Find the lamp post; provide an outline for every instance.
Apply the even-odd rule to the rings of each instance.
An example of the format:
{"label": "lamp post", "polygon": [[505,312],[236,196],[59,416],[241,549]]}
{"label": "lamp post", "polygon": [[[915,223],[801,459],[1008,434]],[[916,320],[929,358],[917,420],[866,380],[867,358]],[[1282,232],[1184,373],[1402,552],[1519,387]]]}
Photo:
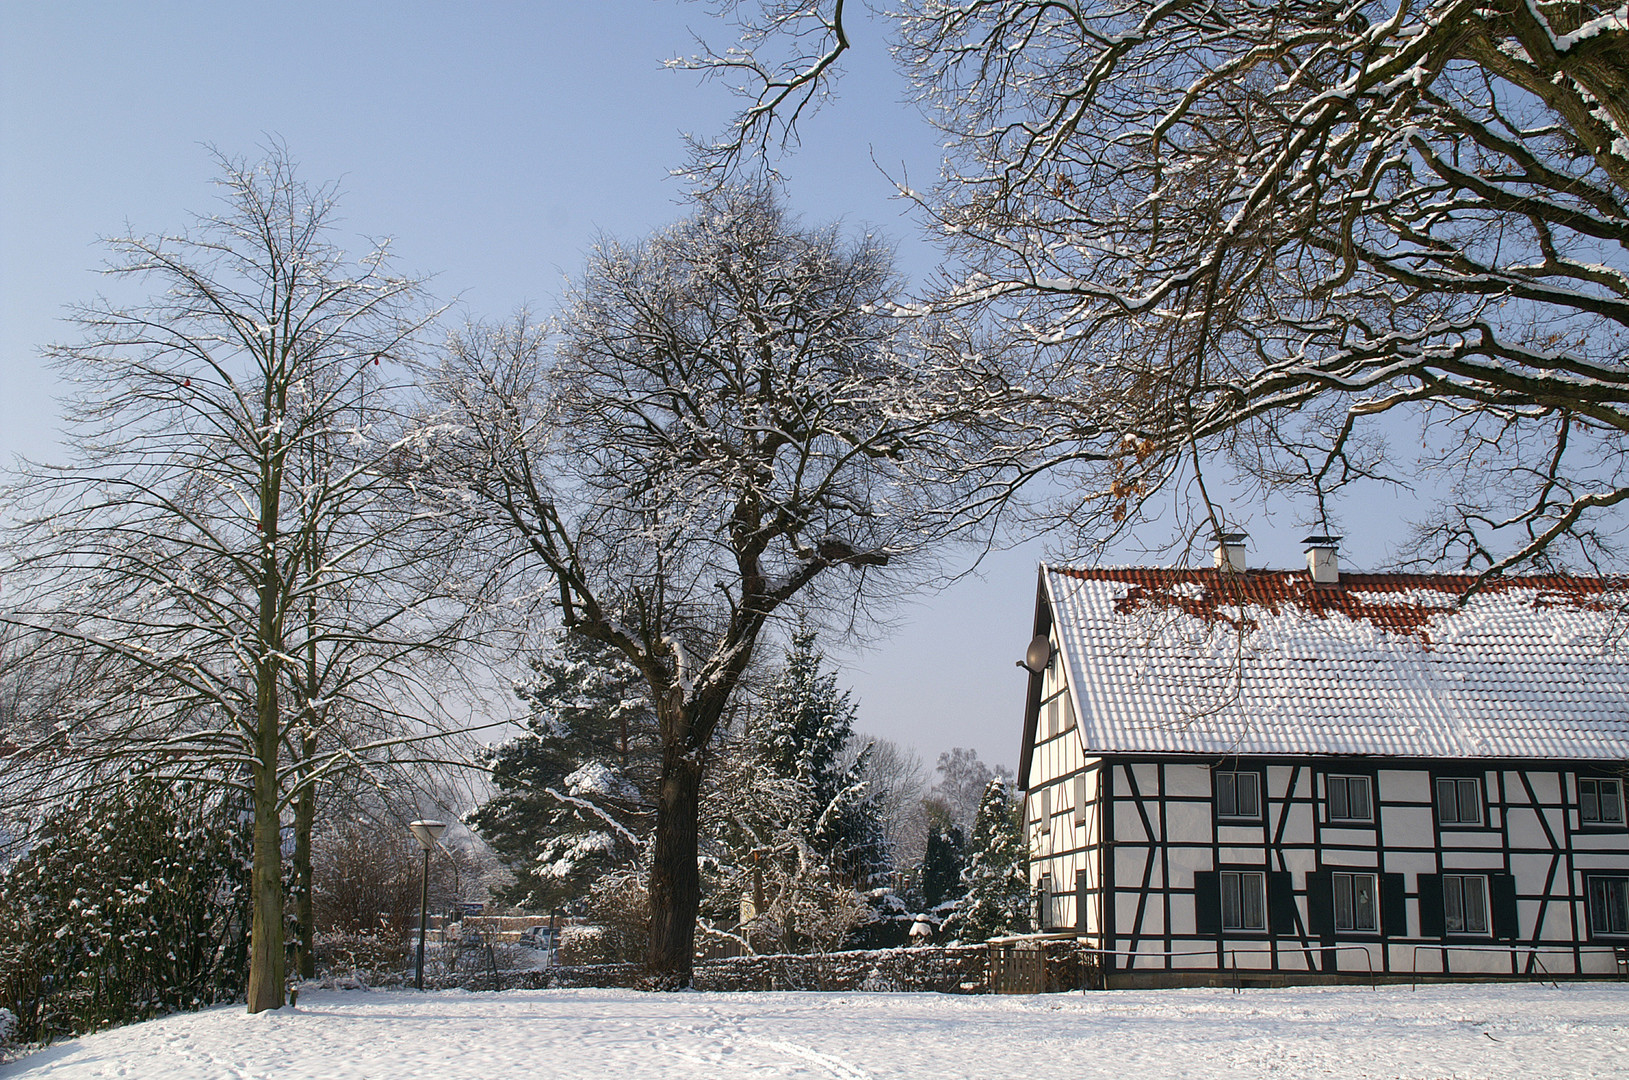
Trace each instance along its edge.
{"label": "lamp post", "polygon": [[441,821],[420,819],[410,823],[408,827],[423,849],[423,875],[421,893],[421,910],[417,954],[415,988],[423,990],[424,957],[427,920],[428,892],[428,864],[431,851],[447,828],[447,824]]}

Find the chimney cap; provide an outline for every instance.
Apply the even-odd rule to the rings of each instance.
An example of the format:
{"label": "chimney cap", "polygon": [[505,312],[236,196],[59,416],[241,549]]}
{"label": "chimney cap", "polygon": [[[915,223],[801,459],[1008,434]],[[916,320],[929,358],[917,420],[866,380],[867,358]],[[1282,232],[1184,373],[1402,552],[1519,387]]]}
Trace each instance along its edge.
{"label": "chimney cap", "polygon": [[1326,534],[1316,533],[1305,537],[1302,542],[1312,547],[1321,547],[1334,548],[1338,546],[1343,537],[1338,534]]}
{"label": "chimney cap", "polygon": [[1241,531],[1233,531],[1229,532],[1219,532],[1214,535],[1217,542],[1225,544],[1243,544],[1248,538],[1248,534]]}

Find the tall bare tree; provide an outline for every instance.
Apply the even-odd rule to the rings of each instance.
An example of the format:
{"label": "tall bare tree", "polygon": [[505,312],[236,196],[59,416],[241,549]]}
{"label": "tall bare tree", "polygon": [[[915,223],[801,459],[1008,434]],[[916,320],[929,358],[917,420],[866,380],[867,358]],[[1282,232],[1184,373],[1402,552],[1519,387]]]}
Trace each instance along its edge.
{"label": "tall bare tree", "polygon": [[455,576],[437,573],[436,547],[447,535],[412,494],[413,442],[397,434],[401,393],[391,382],[427,319],[417,281],[391,274],[383,246],[352,263],[333,242],[333,191],[303,185],[281,147],[257,165],[220,158],[223,210],[181,235],[114,239],[110,275],[153,286],[152,299],[138,307],[102,300],[75,311],[83,340],[47,350],[68,379],[71,464],[30,466],[12,489],[4,568],[7,599],[0,621],[101,658],[104,679],[77,695],[57,725],[13,758],[64,782],[84,783],[132,768],[243,788],[254,812],[253,918],[248,1006],[251,1012],[281,1006],[285,989],[281,826],[290,807],[309,837],[315,788],[332,772],[378,759],[403,738],[403,724],[436,717],[424,682],[429,654],[456,641],[462,601]]}
{"label": "tall bare tree", "polygon": [[639,670],[657,714],[663,756],[649,891],[653,915],[649,963],[666,984],[688,982],[699,900],[698,800],[712,742],[770,621],[794,604],[821,622],[862,620],[867,604],[922,570],[924,551],[946,525],[938,500],[955,504],[953,486],[919,486],[912,471],[938,469],[956,448],[937,422],[955,396],[927,386],[904,354],[890,304],[897,285],[888,249],[872,236],[846,242],[836,228],[804,229],[790,220],[769,187],[760,184],[701,196],[686,219],[637,245],[602,240],[566,304],[552,363],[541,330],[524,322],[473,330],[454,342],[439,382],[453,430],[437,456],[452,474],[446,494],[484,529],[482,545],[508,552],[516,572],[540,574],[539,595],[568,629],[619,650]]}
{"label": "tall bare tree", "polygon": [[[1145,498],[1224,453],[1262,486],[1293,491],[1315,520],[1333,511],[1327,499],[1355,481],[1381,480],[1445,493],[1418,537],[1417,557],[1498,572],[1524,563],[1610,560],[1629,492],[1629,20],[1619,4],[1493,0],[1243,3],[911,0],[897,19],[897,57],[949,146],[945,182],[920,197],[926,221],[946,239],[955,283],[943,296],[1037,395],[1013,405],[1044,429],[1027,469],[1072,473],[1073,515],[1094,531],[1133,523]],[[850,35],[841,2],[729,4],[746,28],[740,49],[696,61],[746,74],[750,104],[701,163],[725,172],[818,97]]]}

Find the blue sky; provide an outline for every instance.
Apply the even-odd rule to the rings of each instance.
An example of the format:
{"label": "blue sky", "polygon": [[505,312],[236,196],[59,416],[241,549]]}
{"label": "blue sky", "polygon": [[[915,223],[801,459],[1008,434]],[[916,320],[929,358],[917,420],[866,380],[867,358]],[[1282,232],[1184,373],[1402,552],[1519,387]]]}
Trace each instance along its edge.
{"label": "blue sky", "polygon": [[[403,269],[433,275],[432,291],[476,316],[502,317],[523,304],[547,312],[599,231],[634,239],[675,218],[682,189],[668,171],[684,162],[683,132],[720,132],[737,103],[723,85],[662,67],[664,59],[695,51],[692,30],[724,45],[731,37],[706,4],[663,0],[515,3],[93,3],[0,1],[0,456],[56,457],[56,384],[38,358],[41,345],[72,336],[62,311],[104,289],[97,238],[130,229],[143,233],[177,229],[213,208],[211,144],[230,156],[256,157],[269,137],[283,140],[309,182],[339,181],[346,243],[360,251],[363,236],[391,236]],[[973,746],[987,761],[1016,764],[1024,682],[1014,665],[1030,635],[1037,544],[986,559],[984,574],[897,611],[897,631],[875,648],[842,657],[842,682],[856,691],[863,729],[916,746],[928,763],[950,746]],[[917,114],[887,56],[884,26],[862,22],[836,101],[804,125],[802,150],[781,162],[791,205],[813,223],[839,219],[891,235],[908,278],[922,283],[935,261],[883,171],[925,185],[938,173],[936,139]],[[1299,561],[1298,531],[1258,529],[1253,562],[1291,566]],[[1379,562],[1371,544],[1354,550],[1361,562]]]}

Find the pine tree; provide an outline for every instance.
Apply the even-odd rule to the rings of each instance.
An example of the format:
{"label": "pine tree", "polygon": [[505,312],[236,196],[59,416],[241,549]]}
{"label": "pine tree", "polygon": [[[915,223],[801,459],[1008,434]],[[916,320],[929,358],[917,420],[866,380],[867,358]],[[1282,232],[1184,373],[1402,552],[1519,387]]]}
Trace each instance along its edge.
{"label": "pine tree", "polygon": [[715,924],[741,924],[738,933],[752,949],[827,950],[845,945],[856,928],[876,919],[866,892],[889,869],[880,806],[867,781],[870,746],[849,757],[856,711],[848,692],[837,689],[835,673],[827,672],[813,633],[799,632],[744,730],[731,732],[717,747],[706,797],[708,816],[703,866],[712,888],[703,908]]}
{"label": "pine tree", "polygon": [[823,670],[825,659],[811,630],[795,632],[782,671],[766,691],[756,733],[764,766],[774,775],[798,784],[806,796],[800,831],[811,847],[860,889],[887,869],[886,843],[882,829],[880,808],[864,777],[870,748],[863,748],[845,768],[842,757],[853,739],[857,710],[848,691],[837,690],[835,673]]}
{"label": "pine tree", "polygon": [[516,692],[530,707],[526,733],[494,749],[489,756],[492,780],[499,793],[469,816],[468,821],[515,873],[515,883],[499,894],[502,901],[544,912],[578,905],[601,875],[633,864],[652,824],[659,753],[654,713],[644,695],[640,674],[605,646],[571,634],[561,634],[552,652],[533,661],[534,678]]}
{"label": "pine tree", "polygon": [[966,858],[966,839],[960,827],[950,820],[935,820],[930,822],[920,879],[920,890],[923,906],[930,912],[945,903],[959,900],[965,890],[962,880]]}
{"label": "pine tree", "polygon": [[1027,932],[1030,928],[1030,895],[1027,864],[1028,857],[1014,801],[1010,799],[1004,779],[998,776],[989,782],[978,809],[963,880],[968,890],[957,910],[946,923],[946,931],[966,942],[982,941],[996,935]]}

